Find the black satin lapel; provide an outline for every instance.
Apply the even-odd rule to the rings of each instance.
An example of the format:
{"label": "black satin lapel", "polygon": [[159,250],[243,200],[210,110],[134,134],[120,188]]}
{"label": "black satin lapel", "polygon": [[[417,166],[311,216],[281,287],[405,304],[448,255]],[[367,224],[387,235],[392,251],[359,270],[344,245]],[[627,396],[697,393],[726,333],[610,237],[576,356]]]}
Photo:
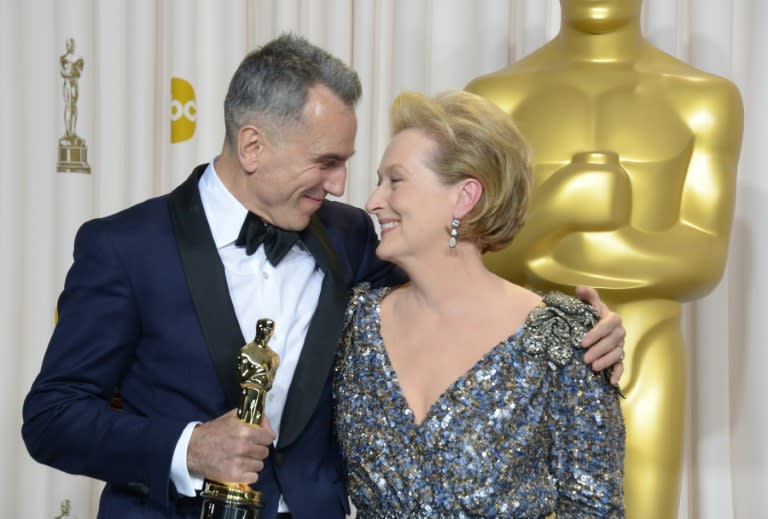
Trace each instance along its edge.
{"label": "black satin lapel", "polygon": [[346,302],[346,288],[336,253],[322,225],[314,216],[308,227],[302,233],[302,240],[325,274],[316,310],[311,320],[305,341],[288,394],[282,417],[278,445],[279,449],[294,442],[304,429],[315,411],[324,386],[331,372],[340,335],[342,330],[344,313]]}
{"label": "black satin lapel", "polygon": [[190,177],[169,195],[169,207],[173,229],[193,303],[221,385],[232,407],[239,405],[240,391],[235,359],[241,347],[245,344],[230,297],[223,265],[216,249],[199,194],[198,182],[207,165],[203,165],[196,168]]}

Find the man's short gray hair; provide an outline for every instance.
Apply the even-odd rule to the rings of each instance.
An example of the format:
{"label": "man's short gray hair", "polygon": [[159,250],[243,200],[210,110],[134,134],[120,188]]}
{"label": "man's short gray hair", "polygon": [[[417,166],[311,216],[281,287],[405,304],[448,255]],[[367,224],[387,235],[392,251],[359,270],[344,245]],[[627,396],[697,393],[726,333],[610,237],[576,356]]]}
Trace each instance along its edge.
{"label": "man's short gray hair", "polygon": [[249,54],[242,61],[231,80],[224,104],[227,141],[233,146],[240,128],[247,124],[255,124],[269,133],[300,123],[310,88],[319,84],[325,86],[347,105],[353,108],[361,96],[362,89],[357,73],[339,59],[301,37],[290,33],[285,33]]}

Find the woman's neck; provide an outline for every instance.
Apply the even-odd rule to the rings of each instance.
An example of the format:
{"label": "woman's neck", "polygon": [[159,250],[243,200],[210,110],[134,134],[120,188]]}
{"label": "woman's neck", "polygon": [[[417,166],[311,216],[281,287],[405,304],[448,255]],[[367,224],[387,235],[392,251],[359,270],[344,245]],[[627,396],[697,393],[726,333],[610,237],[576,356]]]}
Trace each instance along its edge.
{"label": "woman's neck", "polygon": [[480,304],[481,300],[488,297],[494,287],[502,287],[506,282],[489,271],[483,264],[481,254],[475,249],[460,247],[455,250],[455,256],[447,256],[430,260],[414,261],[402,266],[408,275],[410,281],[403,295],[407,298],[407,306],[415,305],[416,307],[429,308],[436,313],[448,316],[463,312],[467,304]]}

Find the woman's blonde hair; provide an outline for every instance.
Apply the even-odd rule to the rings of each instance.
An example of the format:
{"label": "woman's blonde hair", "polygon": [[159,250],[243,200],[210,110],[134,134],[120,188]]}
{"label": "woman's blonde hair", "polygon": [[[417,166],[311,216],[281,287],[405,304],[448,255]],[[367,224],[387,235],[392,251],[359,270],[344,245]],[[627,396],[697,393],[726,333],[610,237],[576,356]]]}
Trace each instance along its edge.
{"label": "woman's blonde hair", "polygon": [[452,185],[466,178],[476,178],[484,188],[478,204],[463,218],[459,232],[459,239],[474,241],[482,252],[500,250],[511,242],[525,222],[531,188],[532,170],[530,149],[510,116],[489,100],[465,91],[450,91],[431,98],[415,92],[404,92],[394,101],[391,114],[392,136],[408,128],[423,130],[438,143],[437,152],[426,162],[446,185]]}

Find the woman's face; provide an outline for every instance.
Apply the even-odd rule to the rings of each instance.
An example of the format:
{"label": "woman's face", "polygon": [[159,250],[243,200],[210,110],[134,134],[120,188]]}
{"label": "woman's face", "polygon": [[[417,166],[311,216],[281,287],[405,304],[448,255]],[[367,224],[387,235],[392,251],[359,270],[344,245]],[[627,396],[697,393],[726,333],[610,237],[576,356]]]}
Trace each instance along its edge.
{"label": "woman's face", "polygon": [[563,22],[581,31],[597,34],[612,31],[625,25],[631,21],[639,18],[642,4],[642,0],[560,0]]}
{"label": "woman's face", "polygon": [[448,234],[446,230],[453,216],[457,189],[453,186],[444,185],[438,176],[429,166],[430,160],[438,147],[438,143],[422,130],[410,128],[396,134],[385,151],[378,170],[379,184],[366,203],[366,209],[378,219],[381,229],[381,242],[377,250],[377,256],[402,265],[412,258],[425,258],[438,252],[448,251]]}

